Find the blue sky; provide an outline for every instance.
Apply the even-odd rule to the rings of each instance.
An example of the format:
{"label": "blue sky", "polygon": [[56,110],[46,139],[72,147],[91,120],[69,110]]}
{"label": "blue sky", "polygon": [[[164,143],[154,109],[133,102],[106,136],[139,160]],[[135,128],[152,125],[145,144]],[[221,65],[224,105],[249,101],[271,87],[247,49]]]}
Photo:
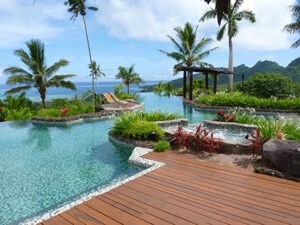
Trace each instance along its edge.
{"label": "blue sky", "polygon": [[[99,10],[95,12],[88,12],[86,19],[89,33],[93,59],[99,63],[106,76],[102,81],[114,80],[119,65],[127,67],[135,63],[135,69],[144,80],[169,80],[173,78],[172,68],[176,62],[159,52],[158,49],[173,51],[174,47],[165,35],[175,36],[173,28],[184,25],[187,21],[196,26],[201,15],[213,5],[208,5],[202,0],[87,0],[88,5],[98,6]],[[1,71],[10,66],[22,66],[21,61],[12,53],[16,49],[22,48],[26,49],[25,42],[36,37],[45,43],[47,65],[51,65],[62,58],[66,59],[71,63],[66,67],[59,72],[78,74],[72,81],[90,81],[88,66],[89,60],[82,18],[78,17],[75,22],[70,20],[71,15],[67,11],[67,7],[63,4],[64,0],[37,0],[33,6],[33,0],[0,0],[1,9],[0,20],[0,84],[4,84],[7,78]],[[281,66],[286,66],[290,61],[300,56],[299,49],[291,49],[290,44],[298,38],[283,31],[283,26],[291,22],[290,5],[294,4],[294,0],[253,0],[244,2],[242,9],[250,9],[256,14],[257,24],[242,21],[239,25],[239,34],[233,39],[234,49],[234,66],[244,64],[251,67],[259,60],[270,60],[278,62]],[[198,33],[199,40],[203,37],[215,39],[210,47],[220,47],[204,60],[218,67],[228,67],[228,53],[227,38],[220,42],[216,40],[216,31],[218,27],[215,19],[199,24]]]}

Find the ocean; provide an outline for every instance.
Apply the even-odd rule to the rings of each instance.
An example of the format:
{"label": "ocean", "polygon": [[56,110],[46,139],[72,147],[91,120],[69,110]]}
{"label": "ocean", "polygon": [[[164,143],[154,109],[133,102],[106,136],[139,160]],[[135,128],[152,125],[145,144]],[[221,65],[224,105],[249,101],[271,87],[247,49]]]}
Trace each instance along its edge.
{"label": "ocean", "polygon": [[[74,82],[78,90],[74,91],[69,89],[63,88],[48,88],[47,91],[46,96],[46,100],[50,100],[56,98],[69,98],[69,99],[75,96],[76,94],[79,98],[84,93],[92,89],[91,86],[91,82]],[[118,86],[121,82],[122,81],[107,81],[105,82],[98,82],[95,86],[95,92],[98,93],[114,92],[115,89],[114,86]],[[152,85],[156,84],[160,81],[145,81],[145,82],[139,85],[133,84],[130,85],[130,93],[136,93],[141,91],[141,86]],[[40,101],[40,97],[39,94],[35,88],[32,88],[26,92],[26,96],[32,100],[33,101]],[[2,84],[0,84],[0,99],[4,99],[6,97],[4,93],[13,87]],[[123,91],[127,91],[125,85]]]}

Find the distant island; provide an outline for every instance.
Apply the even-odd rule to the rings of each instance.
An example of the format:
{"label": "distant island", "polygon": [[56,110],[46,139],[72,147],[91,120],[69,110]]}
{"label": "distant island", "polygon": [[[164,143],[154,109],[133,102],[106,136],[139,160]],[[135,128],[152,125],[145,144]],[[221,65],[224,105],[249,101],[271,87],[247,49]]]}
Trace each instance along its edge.
{"label": "distant island", "polygon": [[[261,73],[279,73],[284,75],[290,78],[296,83],[300,83],[300,57],[299,57],[289,63],[286,67],[280,66],[277,62],[265,60],[266,61],[258,61],[253,67],[249,67],[244,64],[234,67],[234,82],[235,84],[242,81],[242,74],[244,74],[244,80],[248,79],[251,76],[258,72]],[[178,73],[177,77],[179,78],[164,83],[169,83],[174,86],[175,89],[182,87],[183,83],[182,75]],[[227,83],[227,75],[219,75],[218,86],[225,86]],[[150,85],[146,86],[143,86],[142,89],[144,92],[153,91],[154,85]],[[195,74],[194,80],[205,77],[201,74]],[[211,85],[212,80],[208,81]],[[222,68],[225,69],[227,68]]]}

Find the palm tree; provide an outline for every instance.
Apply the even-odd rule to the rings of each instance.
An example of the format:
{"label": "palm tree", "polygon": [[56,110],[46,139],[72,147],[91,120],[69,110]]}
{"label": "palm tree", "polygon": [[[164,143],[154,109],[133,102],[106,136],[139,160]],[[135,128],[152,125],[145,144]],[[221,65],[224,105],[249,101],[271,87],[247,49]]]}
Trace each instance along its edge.
{"label": "palm tree", "polygon": [[[227,12],[228,13],[224,12],[223,19],[225,22],[220,28],[217,34],[217,40],[222,40],[224,36],[225,30],[227,29],[228,42],[229,46],[229,67],[228,65],[229,71],[233,72],[233,46],[232,39],[237,35],[238,31],[238,27],[237,23],[243,19],[245,19],[253,23],[256,21],[255,14],[251,11],[247,10],[239,11],[239,9],[241,6],[243,2],[243,0],[236,0],[234,4],[230,4],[229,8],[228,8]],[[216,17],[217,16],[217,12],[215,9],[211,9],[205,13],[200,19],[202,22],[208,19],[211,19]],[[228,77],[228,89],[232,91],[233,85],[233,74],[229,74]]]}
{"label": "palm tree", "polygon": [[[98,9],[99,8],[92,6],[86,6],[86,0],[69,0],[63,3],[69,7],[67,11],[71,13],[72,13],[72,15],[71,20],[75,20],[78,16],[79,14],[82,16],[84,25],[87,43],[90,62],[89,66],[90,65],[94,64],[93,63],[91,51],[88,34],[86,21],[85,18],[86,12],[88,8],[88,10],[97,11]],[[92,71],[92,91],[95,96],[94,86],[96,71]]]}
{"label": "palm tree", "polygon": [[127,94],[131,93],[130,92],[129,88],[130,84],[134,83],[135,84],[139,84],[143,81],[140,76],[139,74],[134,71],[134,65],[132,65],[128,68],[124,68],[126,67],[120,66],[118,68],[119,73],[115,75],[116,79],[122,79],[124,84],[127,86]]}
{"label": "palm tree", "polygon": [[[225,14],[229,11],[228,10],[230,4],[230,0],[216,0],[215,3],[215,9],[217,13],[217,19],[219,26],[220,24],[222,19],[224,14]],[[203,0],[206,1],[208,4],[212,1],[210,0]]]}
{"label": "palm tree", "polygon": [[[91,76],[94,76],[95,80],[96,78],[96,82],[97,84],[97,80],[99,77],[106,76],[104,72],[103,73],[100,67],[101,66],[97,64],[96,61],[93,60],[91,65],[90,63],[89,66],[89,67],[91,71]],[[94,96],[94,102],[96,108],[96,94],[93,94]],[[94,91],[92,92],[94,93]]]}
{"label": "palm tree", "polygon": [[[160,51],[170,57],[174,59],[178,62],[177,66],[184,65],[189,67],[197,64],[201,66],[206,66],[210,64],[201,61],[206,57],[213,51],[217,48],[216,47],[205,51],[204,50],[213,40],[209,38],[203,38],[197,43],[197,29],[198,28],[194,29],[191,24],[187,22],[184,26],[184,28],[176,27],[175,29],[178,40],[177,42],[174,38],[169,35],[166,36],[174,43],[177,50],[176,52],[168,52],[161,50]],[[186,75],[184,72],[184,89],[183,93],[185,98],[186,90]]]}
{"label": "palm tree", "polygon": [[44,45],[39,39],[33,39],[25,43],[27,44],[28,52],[22,49],[18,49],[14,52],[26,66],[28,70],[24,69],[20,67],[12,67],[6,68],[3,72],[6,74],[10,75],[6,82],[8,85],[12,85],[21,84],[21,86],[15,87],[5,92],[5,94],[13,94],[18,92],[25,91],[33,87],[37,89],[40,95],[42,102],[43,109],[44,107],[45,109],[46,91],[48,87],[62,87],[71,89],[76,90],[75,85],[70,81],[66,81],[65,79],[75,76],[74,74],[60,75],[54,75],[61,67],[68,65],[68,60],[62,59],[55,63],[51,66],[47,67],[45,60]]}
{"label": "palm tree", "polygon": [[[300,33],[300,0],[297,0],[295,5],[292,5],[291,8],[292,15],[295,19],[295,22],[293,22],[285,26],[284,29],[290,33]],[[300,39],[297,39],[291,46],[292,48],[296,48],[300,46]]]}

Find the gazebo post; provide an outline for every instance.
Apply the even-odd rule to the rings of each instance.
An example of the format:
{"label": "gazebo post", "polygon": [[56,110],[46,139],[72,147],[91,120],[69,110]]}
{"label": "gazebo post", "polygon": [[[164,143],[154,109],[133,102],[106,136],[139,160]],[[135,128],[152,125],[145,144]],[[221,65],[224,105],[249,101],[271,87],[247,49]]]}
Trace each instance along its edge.
{"label": "gazebo post", "polygon": [[193,99],[193,70],[189,70],[190,77],[189,86],[189,100],[192,101]]}
{"label": "gazebo post", "polygon": [[209,90],[208,83],[208,72],[204,72],[205,76],[205,84],[206,92],[207,94]]}
{"label": "gazebo post", "polygon": [[183,79],[183,99],[187,98],[186,97],[186,70],[184,70]]}
{"label": "gazebo post", "polygon": [[218,73],[214,72],[214,77],[213,90],[213,91],[215,95],[217,91],[217,74]]}

